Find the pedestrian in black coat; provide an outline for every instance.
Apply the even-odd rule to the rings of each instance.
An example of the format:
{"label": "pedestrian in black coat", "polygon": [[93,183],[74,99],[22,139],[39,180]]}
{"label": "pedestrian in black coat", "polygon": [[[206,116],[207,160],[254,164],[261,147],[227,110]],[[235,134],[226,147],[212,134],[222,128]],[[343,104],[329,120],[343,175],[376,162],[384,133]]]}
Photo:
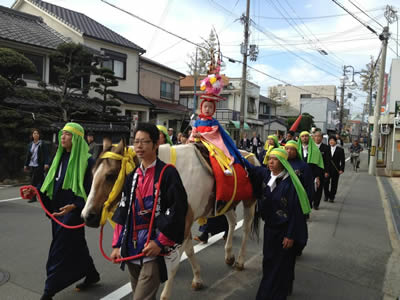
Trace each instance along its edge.
{"label": "pedestrian in black coat", "polygon": [[330,175],[326,178],[324,186],[325,200],[326,202],[329,198],[329,202],[334,202],[335,196],[336,195],[339,178],[340,175],[343,174],[345,167],[345,158],[344,149],[337,146],[337,140],[335,136],[331,136],[329,139],[330,148],[330,152],[328,152],[329,160],[329,164],[328,173]]}
{"label": "pedestrian in black coat", "polygon": [[[44,180],[44,172],[49,169],[49,155],[48,150],[44,142],[40,138],[40,133],[38,129],[32,129],[32,140],[29,144],[27,150],[25,162],[24,167],[24,172],[30,172],[31,180],[31,184],[37,188],[41,186]],[[31,203],[36,201],[36,197],[34,197],[27,202]]]}
{"label": "pedestrian in black coat", "polygon": [[328,173],[330,161],[330,146],[327,145],[322,142],[323,138],[322,133],[319,129],[314,133],[313,138],[316,145],[319,149],[323,158],[324,164],[324,168],[322,176],[320,178],[321,183],[314,194],[313,198],[312,199],[312,207],[316,210],[318,210],[322,196],[322,192],[324,188],[324,184],[326,180],[326,179],[329,175]]}

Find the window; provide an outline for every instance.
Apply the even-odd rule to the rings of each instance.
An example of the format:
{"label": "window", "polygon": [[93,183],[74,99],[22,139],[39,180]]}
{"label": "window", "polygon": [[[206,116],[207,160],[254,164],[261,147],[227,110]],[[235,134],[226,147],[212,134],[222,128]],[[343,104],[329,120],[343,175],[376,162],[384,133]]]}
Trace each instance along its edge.
{"label": "window", "polygon": [[161,81],[160,97],[168,99],[173,100],[174,96],[174,84],[169,82]]}
{"label": "window", "polygon": [[248,98],[247,111],[249,113],[256,113],[256,99],[252,97],[250,97]]}
{"label": "window", "polygon": [[268,104],[264,103],[263,103],[261,104],[260,105],[260,113],[262,114],[269,115],[270,113],[270,106]]}
{"label": "window", "polygon": [[179,103],[180,105],[184,105],[182,106],[188,107],[188,98],[180,98]]}
{"label": "window", "polygon": [[223,100],[216,103],[216,108],[219,109],[227,109],[228,107],[228,102],[227,100]]}
{"label": "window", "polygon": [[300,99],[308,98],[312,98],[312,95],[310,94],[301,94],[300,97]]}
{"label": "window", "polygon": [[119,79],[126,79],[126,67],[127,55],[123,53],[121,53],[106,49],[100,49],[103,51],[106,58],[105,59],[102,63],[102,67],[107,68],[113,71],[115,76]]}
{"label": "window", "polygon": [[23,53],[23,55],[27,58],[35,65],[36,69],[36,73],[30,74],[23,74],[22,77],[24,79],[40,81],[43,80],[44,61],[44,57],[43,56],[27,53]]}
{"label": "window", "polygon": [[[89,91],[90,76],[89,74],[88,76],[78,77],[73,78],[73,79],[70,83],[69,87],[82,89],[81,90],[86,93]],[[49,83],[51,84],[58,85],[62,82],[60,82],[60,78],[57,76],[59,75],[56,70],[56,64],[50,58],[49,77]]]}

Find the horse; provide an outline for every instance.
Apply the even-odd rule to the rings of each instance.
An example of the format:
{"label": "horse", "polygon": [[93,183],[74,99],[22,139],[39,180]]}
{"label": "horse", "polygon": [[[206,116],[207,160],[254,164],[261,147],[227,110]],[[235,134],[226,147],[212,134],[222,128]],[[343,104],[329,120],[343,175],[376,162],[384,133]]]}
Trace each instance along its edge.
{"label": "horse", "polygon": [[[211,168],[193,144],[173,146],[176,151],[176,159],[175,166],[179,173],[188,196],[188,209],[186,217],[184,241],[180,250],[180,256],[185,252],[191,265],[193,274],[192,287],[195,291],[203,288],[203,282],[200,275],[200,267],[195,257],[191,233],[191,228],[194,222],[201,217],[209,217],[213,214],[215,200],[212,196],[215,182]],[[101,157],[100,155],[93,171],[93,176],[92,187],[87,199],[84,209],[82,211],[82,217],[85,221],[86,225],[92,227],[99,227],[99,222],[103,207],[104,202],[106,201],[121,168],[121,161]],[[225,262],[240,271],[244,269],[244,264],[247,240],[250,232],[254,214],[255,200],[242,201],[244,210],[242,242],[237,261],[235,263],[235,257],[232,250],[232,243],[233,235],[236,224],[236,214],[233,208],[240,202],[236,200],[225,214],[229,225],[229,229],[225,245]],[[178,268],[178,265],[172,272],[164,286],[160,299],[165,300],[169,299],[171,294],[173,281]],[[166,163],[170,163],[171,153],[171,146],[162,144],[159,148],[159,158]],[[117,146],[112,148],[112,152],[123,155],[125,146],[122,140]],[[254,165],[261,165],[254,156],[249,156],[248,160]],[[120,195],[112,205],[116,206],[120,199]],[[248,152],[242,151],[244,156],[248,155]]]}

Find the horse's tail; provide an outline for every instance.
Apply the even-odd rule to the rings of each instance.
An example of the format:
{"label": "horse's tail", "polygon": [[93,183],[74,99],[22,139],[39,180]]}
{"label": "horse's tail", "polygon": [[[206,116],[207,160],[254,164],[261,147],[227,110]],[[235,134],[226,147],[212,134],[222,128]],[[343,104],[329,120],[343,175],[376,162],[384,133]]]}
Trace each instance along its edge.
{"label": "horse's tail", "polygon": [[256,201],[255,210],[253,221],[251,227],[251,237],[254,238],[259,242],[259,231],[261,214],[259,210],[258,203],[258,201]]}

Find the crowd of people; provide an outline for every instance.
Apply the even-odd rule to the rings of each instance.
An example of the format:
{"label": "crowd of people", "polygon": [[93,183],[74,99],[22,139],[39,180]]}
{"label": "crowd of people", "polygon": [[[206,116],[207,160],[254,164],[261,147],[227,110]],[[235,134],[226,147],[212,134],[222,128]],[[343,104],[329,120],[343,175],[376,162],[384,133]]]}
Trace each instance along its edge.
{"label": "crowd of people", "polygon": [[[330,136],[327,144],[322,143],[323,135],[319,129],[312,134],[304,130],[298,136],[290,131],[285,135],[269,135],[265,145],[255,133],[249,140],[245,134],[238,147],[254,153],[262,163],[262,167],[253,167],[245,163],[257,200],[257,215],[264,220],[263,275],[256,299],[284,299],[292,293],[296,258],[301,254],[308,240],[307,222],[311,209],[318,210],[323,193],[325,201],[334,202],[340,176],[345,170],[344,151],[336,136]],[[117,224],[114,233],[112,259],[145,253],[145,258],[123,263],[128,269],[134,294],[137,299],[153,299],[161,282],[167,279],[165,264],[158,254],[167,253],[182,243],[187,203],[186,192],[176,168],[168,169],[161,185],[161,211],[155,224],[163,224],[151,233],[144,231],[148,222],[145,215],[151,212],[155,191],[154,186],[165,163],[157,158],[157,149],[160,144],[180,145],[202,136],[196,125],[192,134],[180,133],[175,137],[173,129],[146,123],[137,125],[133,145],[142,162],[126,180],[122,200],[131,205],[120,205],[113,217]],[[85,136],[82,126],[76,123],[67,123],[59,134],[59,146],[51,164],[48,150],[37,129],[32,130],[32,140],[28,146],[24,170],[31,173],[31,184],[41,190],[40,194],[47,209],[65,224],[74,225],[82,222],[80,214],[90,190],[93,164],[101,152],[94,142],[94,134],[90,132]],[[53,237],[46,266],[47,276],[42,300],[49,300],[62,289],[83,278],[82,282],[76,285],[76,289],[85,289],[100,281],[100,276],[95,267],[87,246],[84,228],[75,230],[65,229],[52,220],[52,231]],[[223,231],[226,235],[228,228],[225,216],[212,219],[200,229],[204,233],[194,239],[206,243],[209,236]],[[112,145],[111,136],[104,136],[102,149],[109,149]],[[232,161],[245,159],[231,149],[229,143],[228,155],[233,155]],[[363,149],[356,141],[351,147],[351,151],[359,152]],[[210,122],[208,133],[215,129]],[[147,234],[151,234],[150,243],[146,242]],[[138,211],[125,209],[135,206]],[[227,134],[224,139],[231,139]],[[225,145],[230,142],[221,141]]]}

